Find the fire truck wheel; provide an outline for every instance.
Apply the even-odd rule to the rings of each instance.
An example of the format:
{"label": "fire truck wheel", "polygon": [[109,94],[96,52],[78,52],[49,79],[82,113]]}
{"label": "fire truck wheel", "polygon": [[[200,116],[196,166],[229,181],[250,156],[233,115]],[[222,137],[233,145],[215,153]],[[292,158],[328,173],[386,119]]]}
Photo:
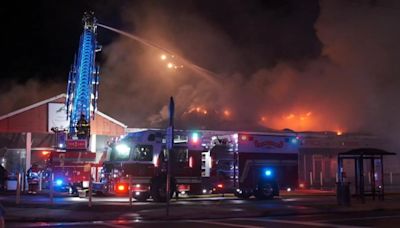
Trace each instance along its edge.
{"label": "fire truck wheel", "polygon": [[274,195],[273,194],[274,190],[272,184],[270,183],[259,183],[255,192],[255,197],[260,200],[271,199],[272,199]]}
{"label": "fire truck wheel", "polygon": [[[154,201],[159,202],[165,202],[166,200],[166,182],[164,178],[157,177],[159,178],[154,178],[152,182],[150,187],[151,193],[151,195]],[[176,183],[174,179],[171,179],[171,186],[170,195],[170,199],[172,199],[173,195],[173,194],[176,190]]]}
{"label": "fire truck wheel", "polygon": [[145,202],[149,197],[149,193],[145,192],[141,192],[140,195],[135,195],[134,198],[135,199],[140,202]]}
{"label": "fire truck wheel", "polygon": [[252,194],[248,192],[244,192],[240,193],[236,192],[235,195],[237,197],[241,199],[249,199],[251,195]]}

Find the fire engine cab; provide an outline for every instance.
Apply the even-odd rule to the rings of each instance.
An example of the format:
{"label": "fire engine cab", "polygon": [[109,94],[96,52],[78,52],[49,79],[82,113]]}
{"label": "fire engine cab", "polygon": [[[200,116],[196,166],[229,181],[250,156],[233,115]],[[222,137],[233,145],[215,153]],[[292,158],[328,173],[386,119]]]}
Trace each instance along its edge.
{"label": "fire engine cab", "polygon": [[207,187],[203,191],[211,190],[212,192],[221,193],[233,192],[236,196],[246,199],[254,195],[258,199],[268,199],[279,195],[279,189],[297,186],[298,153],[299,139],[295,133],[289,132],[284,132],[280,133],[236,133],[228,135],[216,136],[212,137],[208,159],[210,177],[203,178],[203,186]]}
{"label": "fire engine cab", "polygon": [[[161,130],[145,130],[139,132],[129,133],[122,138],[111,143],[109,157],[108,161],[104,162],[100,183],[94,183],[93,187],[95,192],[107,194],[127,194],[132,190],[133,197],[140,201],[144,201],[151,197],[155,201],[166,201],[166,181],[167,163],[168,159],[167,155],[165,139],[165,132]],[[201,158],[202,146],[197,134],[183,131],[175,131],[174,148],[171,154],[171,197],[173,192],[180,193],[196,193],[201,191]]]}

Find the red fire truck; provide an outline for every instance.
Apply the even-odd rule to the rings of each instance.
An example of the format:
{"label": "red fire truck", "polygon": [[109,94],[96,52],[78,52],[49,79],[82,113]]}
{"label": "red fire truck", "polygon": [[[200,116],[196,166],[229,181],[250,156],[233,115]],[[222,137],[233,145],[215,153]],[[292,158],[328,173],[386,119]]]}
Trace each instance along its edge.
{"label": "red fire truck", "polygon": [[96,180],[98,174],[101,169],[101,164],[105,157],[105,153],[85,151],[73,151],[63,152],[53,151],[49,154],[49,158],[46,163],[45,169],[42,174],[43,180],[43,188],[48,188],[50,184],[50,180],[52,179],[51,174],[53,174],[53,186],[55,191],[68,192],[73,195],[77,195],[80,190],[89,188],[89,178]]}
{"label": "red fire truck", "polygon": [[[106,194],[127,194],[130,188],[134,198],[140,201],[144,201],[151,197],[156,201],[165,201],[166,197],[165,190],[166,186],[167,156],[164,131],[160,130],[145,130],[138,132],[130,133],[115,142],[111,144],[108,162],[104,162],[100,183],[93,183],[94,192]],[[174,148],[171,154],[172,169],[171,172],[171,193],[197,193],[201,192],[201,157],[202,147],[198,133],[195,132],[175,131]],[[131,185],[129,189],[129,182]]]}
{"label": "red fire truck", "polygon": [[204,191],[219,192],[233,192],[237,196],[244,199],[254,196],[258,199],[265,199],[274,197],[279,195],[279,189],[297,186],[298,153],[299,139],[294,132],[283,132],[281,133],[238,133],[212,137],[209,159],[210,176],[203,179]]}

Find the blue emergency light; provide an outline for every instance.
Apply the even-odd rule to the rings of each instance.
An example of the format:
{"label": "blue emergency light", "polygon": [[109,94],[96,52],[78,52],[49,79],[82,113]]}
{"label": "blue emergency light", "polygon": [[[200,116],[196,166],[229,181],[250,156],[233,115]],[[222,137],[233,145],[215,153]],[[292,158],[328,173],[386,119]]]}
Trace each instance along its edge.
{"label": "blue emergency light", "polygon": [[298,144],[298,140],[299,141],[297,137],[296,138],[292,138],[291,141],[292,144]]}
{"label": "blue emergency light", "polygon": [[57,179],[55,182],[57,186],[61,186],[63,184],[63,180],[61,179]]}
{"label": "blue emergency light", "polygon": [[272,176],[272,170],[270,169],[266,169],[265,172],[265,176],[270,177]]}

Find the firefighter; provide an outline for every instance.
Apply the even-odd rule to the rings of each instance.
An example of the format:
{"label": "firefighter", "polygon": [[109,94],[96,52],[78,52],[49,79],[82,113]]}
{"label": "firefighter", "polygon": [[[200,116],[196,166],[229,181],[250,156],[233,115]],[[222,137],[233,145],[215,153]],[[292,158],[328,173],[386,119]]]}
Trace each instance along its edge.
{"label": "firefighter", "polygon": [[90,132],[90,128],[89,124],[86,120],[85,115],[82,113],[80,118],[77,123],[76,130],[77,128],[77,135],[78,139],[88,139],[89,137]]}
{"label": "firefighter", "polygon": [[40,169],[38,165],[37,164],[33,164],[29,170],[28,168],[27,175],[28,189],[28,193],[35,194],[37,193],[39,181],[39,175]]}

